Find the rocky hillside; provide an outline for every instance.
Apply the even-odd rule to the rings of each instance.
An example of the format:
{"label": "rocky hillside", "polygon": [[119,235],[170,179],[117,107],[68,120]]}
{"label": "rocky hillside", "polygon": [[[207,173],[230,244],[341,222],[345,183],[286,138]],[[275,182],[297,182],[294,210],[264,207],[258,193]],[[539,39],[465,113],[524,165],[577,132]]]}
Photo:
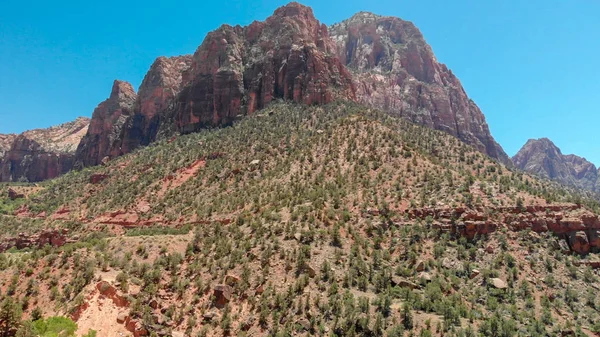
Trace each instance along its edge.
{"label": "rocky hillside", "polygon": [[457,78],[443,65],[437,62],[431,49],[415,26],[399,19],[361,13],[349,20],[328,29],[315,18],[311,9],[295,2],[278,9],[263,22],[256,21],[246,27],[224,25],[208,35],[193,55],[157,59],[148,72],[136,96],[132,88],[125,88],[124,102],[112,96],[94,111],[92,125],[77,154],[78,166],[91,166],[129,152],[141,145],[147,145],[159,138],[169,138],[176,134],[195,132],[207,127],[230,125],[241,116],[253,114],[277,99],[306,104],[324,104],[337,100],[356,101],[450,134],[505,164],[510,164],[510,160],[491,135],[482,112],[468,97]]}
{"label": "rocky hillside", "polygon": [[600,172],[595,165],[585,159],[575,155],[563,155],[560,149],[550,140],[546,138],[529,140],[517,154],[512,159],[516,167],[539,176],[557,181],[563,184],[594,192],[600,193]]}
{"label": "rocky hillside", "polygon": [[[4,156],[0,156],[0,181],[25,181],[34,182],[54,178],[69,171],[73,168],[75,151],[81,139],[87,132],[90,119],[81,117],[74,121],[46,129],[38,129],[27,131],[17,136],[4,136],[2,144]],[[6,148],[6,144],[12,139],[10,146]]]}
{"label": "rocky hillside", "polygon": [[329,27],[330,37],[337,45],[338,58],[352,71],[358,102],[387,111],[396,116],[401,116],[421,125],[446,132],[473,146],[482,152],[506,164],[510,164],[510,160],[498,143],[492,137],[483,114],[474,102],[470,100],[458,79],[446,66],[437,61],[430,46],[426,42],[422,34],[412,23],[393,17],[384,17],[369,13],[362,12],[343,22]]}
{"label": "rocky hillside", "polygon": [[0,221],[3,226],[0,261],[13,261],[0,271],[0,281],[29,318],[35,311],[43,316],[68,315],[76,321],[82,334],[93,328],[101,336],[185,336],[350,335],[391,336],[592,335],[592,331],[600,331],[597,292],[599,235],[598,203],[571,194],[550,182],[509,169],[449,135],[419,126],[381,112],[349,103],[338,103],[321,106],[274,104],[228,128],[214,129],[165,140],[93,168],[70,173],[29,190],[22,186],[11,187],[25,198],[10,200],[8,188],[0,189]]}

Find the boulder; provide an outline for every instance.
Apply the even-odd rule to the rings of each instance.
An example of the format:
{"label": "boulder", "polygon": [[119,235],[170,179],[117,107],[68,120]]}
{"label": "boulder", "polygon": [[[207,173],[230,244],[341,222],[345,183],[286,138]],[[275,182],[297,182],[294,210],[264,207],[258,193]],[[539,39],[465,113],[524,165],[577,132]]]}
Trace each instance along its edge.
{"label": "boulder", "polygon": [[117,323],[122,324],[124,324],[128,317],[129,317],[127,313],[123,312],[122,312],[118,314],[117,319]]}
{"label": "boulder", "polygon": [[492,286],[497,289],[503,290],[508,288],[508,286],[506,282],[498,278],[491,278],[489,284]]}
{"label": "boulder", "polygon": [[12,200],[21,199],[25,197],[25,195],[21,193],[17,192],[11,188],[9,188],[8,191],[8,196],[10,200]]}
{"label": "boulder", "polygon": [[395,286],[402,288],[418,289],[419,285],[397,276],[393,276],[391,280],[392,285]]}
{"label": "boulder", "polygon": [[425,270],[425,265],[424,261],[420,260],[419,260],[416,262],[415,269],[417,272],[421,272]]}
{"label": "boulder", "polygon": [[585,254],[589,253],[590,249],[590,244],[587,236],[584,231],[573,232],[569,233],[568,237],[570,246],[573,251],[579,254]]}
{"label": "boulder", "polygon": [[225,284],[233,287],[234,286],[240,282],[240,278],[236,275],[230,274],[225,277]]}
{"label": "boulder", "polygon": [[233,293],[233,289],[228,285],[218,285],[214,287],[215,306],[218,308],[222,308],[227,304],[230,302]]}

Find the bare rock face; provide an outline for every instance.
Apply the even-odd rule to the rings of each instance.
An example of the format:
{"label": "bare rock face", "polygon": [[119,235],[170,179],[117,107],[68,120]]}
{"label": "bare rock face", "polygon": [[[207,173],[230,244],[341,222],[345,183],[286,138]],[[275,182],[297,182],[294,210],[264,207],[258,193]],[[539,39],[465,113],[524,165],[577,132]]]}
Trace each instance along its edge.
{"label": "bare rock face", "polygon": [[337,53],[342,63],[353,72],[357,98],[360,103],[381,109],[393,115],[406,118],[418,124],[446,132],[473,146],[482,152],[506,164],[510,164],[510,160],[503,150],[491,135],[483,113],[467,95],[460,82],[446,66],[439,63],[420,32],[412,23],[393,17],[384,17],[362,12],[350,19],[329,28],[330,35],[337,45]]}
{"label": "bare rock face", "polygon": [[4,156],[10,149],[13,143],[16,136],[15,134],[0,134],[0,162]]}
{"label": "bare rock face", "polygon": [[175,130],[174,116],[173,115],[176,98],[182,88],[183,74],[191,65],[192,59],[191,55],[172,57],[161,57],[157,58],[146,75],[139,89],[133,115],[129,116],[126,121],[121,136],[121,142],[118,147],[113,149],[113,153],[125,154],[140,146],[145,146],[156,140],[157,136],[161,132],[168,135]]}
{"label": "bare rock face", "polygon": [[350,74],[335,55],[335,46],[329,38],[327,28],[315,18],[311,9],[297,3],[292,3],[279,9],[264,22],[255,22],[246,27],[224,25],[217,30],[209,34],[193,56],[191,68],[185,74],[184,81],[189,81],[180,95],[176,113],[177,125],[181,132],[191,132],[206,126],[229,125],[240,115],[250,114],[262,108],[275,99],[283,99],[306,104],[323,104],[338,99],[355,99],[354,90]]}
{"label": "bare rock face", "polygon": [[115,157],[121,154],[118,150],[121,142],[121,132],[127,117],[133,113],[133,109],[137,96],[132,86],[127,82],[115,80],[112,89],[110,97],[102,103],[94,110],[88,131],[81,141],[76,152],[76,166],[81,167],[99,165],[105,157]]}
{"label": "bare rock face", "polygon": [[90,122],[89,118],[79,118],[74,121],[50,128],[27,131],[14,137],[11,145],[0,159],[0,181],[6,182],[15,181],[24,181],[35,182],[53,178],[65,173],[72,169],[74,161],[74,153],[80,140],[87,131]]}
{"label": "bare rock face", "polygon": [[381,17],[362,12],[349,20],[328,28],[317,20],[310,8],[295,2],[278,9],[263,22],[256,21],[246,27],[225,25],[210,33],[192,56],[161,57],[156,60],[145,77],[137,96],[129,85],[123,82],[115,82],[112,97],[99,105],[94,113],[90,130],[77,151],[77,167],[99,165],[103,158],[113,158],[173,134],[194,132],[203,128],[229,125],[241,116],[252,114],[277,99],[306,104],[325,104],[339,99],[354,101],[385,110],[393,115],[405,117],[417,123],[447,132],[502,162],[510,164],[510,160],[491,136],[483,114],[467,96],[457,78],[443,65],[437,62],[430,48],[414,25],[396,18]]}
{"label": "bare rock face", "polygon": [[542,177],[558,181],[563,184],[572,186],[590,191],[600,192],[600,175],[598,170],[595,165],[583,158],[573,155],[563,155],[561,151],[553,142],[546,138],[536,140],[532,139],[528,141],[518,153],[512,158],[515,166],[527,172],[535,174]]}

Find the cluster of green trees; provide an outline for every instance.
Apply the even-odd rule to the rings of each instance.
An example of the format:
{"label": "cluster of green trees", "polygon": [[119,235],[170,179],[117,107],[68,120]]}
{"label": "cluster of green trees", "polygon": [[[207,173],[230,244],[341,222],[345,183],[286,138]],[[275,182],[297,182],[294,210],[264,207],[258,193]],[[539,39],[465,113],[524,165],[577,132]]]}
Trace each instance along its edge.
{"label": "cluster of green trees", "polygon": [[[22,310],[19,304],[9,297],[5,297],[0,304],[0,337],[74,337],[77,330],[77,324],[67,317],[54,317],[42,318],[39,311],[33,311],[31,320],[22,320]],[[96,332],[91,330],[83,337],[96,337]]]}

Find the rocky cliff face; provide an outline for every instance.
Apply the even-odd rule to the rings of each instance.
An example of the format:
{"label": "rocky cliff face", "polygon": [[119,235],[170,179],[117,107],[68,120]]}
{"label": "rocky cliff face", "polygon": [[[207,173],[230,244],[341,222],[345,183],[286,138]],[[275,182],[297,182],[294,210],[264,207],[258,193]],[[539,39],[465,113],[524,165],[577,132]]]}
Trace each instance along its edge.
{"label": "rocky cliff face", "polygon": [[583,158],[573,155],[563,155],[561,151],[553,142],[546,138],[529,140],[517,154],[513,158],[514,165],[525,171],[572,186],[591,191],[600,192],[600,175],[598,170],[595,165]]}
{"label": "rocky cliff face", "polygon": [[468,98],[459,81],[445,66],[437,62],[432,51],[417,28],[413,24],[399,19],[363,13],[328,29],[315,18],[311,9],[295,2],[278,9],[263,22],[254,22],[246,27],[224,25],[208,35],[193,55],[168,58],[160,57],[152,65],[141,86],[137,96],[129,84],[116,81],[111,97],[99,105],[93,115],[90,129],[77,152],[78,167],[98,165],[106,157],[112,158],[130,152],[137,147],[150,144],[160,135],[194,132],[202,128],[229,125],[240,116],[251,114],[277,99],[307,104],[324,104],[339,99],[351,100],[382,109],[420,124],[449,133],[503,163],[510,164],[510,160],[491,135],[484,116],[476,105]]}
{"label": "rocky cliff face", "polygon": [[193,60],[190,55],[166,58],[162,56],[155,60],[140,86],[134,110],[134,114],[127,119],[121,137],[120,149],[114,151],[122,154],[130,152],[138,146],[147,145],[156,140],[157,136],[160,132],[167,134],[175,130],[174,118],[175,100],[182,88],[183,80],[183,72],[189,68]]}
{"label": "rocky cliff face", "polygon": [[11,145],[0,160],[0,182],[23,180],[33,182],[54,178],[71,170],[74,162],[74,152],[81,139],[86,133],[90,122],[89,118],[79,118],[74,121],[46,129],[39,129],[28,131],[13,137]]}
{"label": "rocky cliff face", "polygon": [[283,99],[306,104],[323,104],[338,99],[354,99],[355,95],[350,74],[335,55],[336,47],[328,35],[327,27],[323,25],[315,18],[311,9],[296,3],[292,3],[279,9],[264,22],[255,22],[247,27],[233,27],[226,25],[209,34],[193,56],[191,68],[186,72],[185,79],[188,83],[180,95],[176,113],[177,125],[181,132],[190,132],[206,126],[228,125],[240,115],[251,114],[275,99]]}
{"label": "rocky cliff face", "polygon": [[492,137],[483,114],[474,102],[469,99],[460,82],[446,66],[439,63],[420,32],[413,24],[394,17],[383,17],[368,13],[359,13],[350,19],[329,28],[330,35],[337,45],[337,53],[342,63],[353,72],[357,98],[360,103],[382,109],[395,115],[404,117],[416,123],[449,133],[492,157],[506,164],[510,164],[510,160],[498,143]]}
{"label": "rocky cliff face", "polygon": [[83,167],[97,165],[106,157],[112,158],[130,152],[137,147],[153,142],[160,133],[167,135],[177,132],[186,133],[206,127],[228,125],[241,115],[250,114],[262,108],[275,99],[283,99],[308,104],[325,104],[337,99],[355,99],[353,84],[350,74],[335,55],[335,46],[329,38],[327,28],[316,20],[311,9],[295,2],[279,9],[264,22],[255,22],[246,27],[224,25],[208,35],[193,56],[161,57],[156,60],[145,77],[137,95],[128,83],[116,81],[111,96],[108,100],[100,104],[94,112],[91,125],[77,152],[77,166]]}
{"label": "rocky cliff face", "polygon": [[0,134],[0,160],[1,162],[3,158],[6,153],[10,148],[16,137],[16,135],[14,134]]}
{"label": "rocky cliff face", "polygon": [[94,110],[87,134],[83,138],[77,148],[76,155],[76,166],[78,167],[99,165],[105,157],[113,157],[121,155],[120,147],[122,139],[121,135],[123,127],[129,116],[133,114],[133,109],[137,96],[132,86],[127,82],[115,80],[109,98],[103,102]]}

